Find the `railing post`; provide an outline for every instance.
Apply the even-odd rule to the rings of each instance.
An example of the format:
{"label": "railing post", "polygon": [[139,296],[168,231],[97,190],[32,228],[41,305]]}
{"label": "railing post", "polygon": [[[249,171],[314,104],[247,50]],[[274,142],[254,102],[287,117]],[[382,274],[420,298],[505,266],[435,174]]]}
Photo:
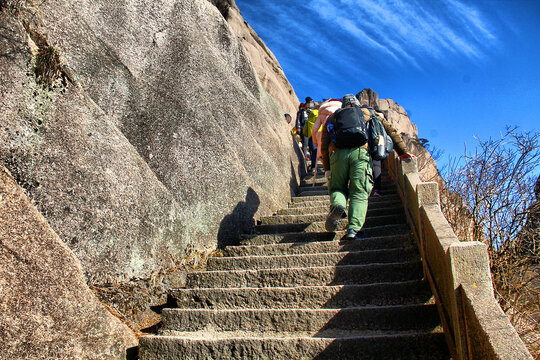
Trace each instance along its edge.
{"label": "railing post", "polygon": [[490,274],[488,255],[484,244],[476,242],[457,242],[450,245],[448,249],[448,255],[451,271],[455,296],[455,304],[451,310],[456,313],[451,316],[453,320],[453,326],[455,333],[456,349],[459,355],[464,359],[470,359],[470,354],[466,328],[467,328],[466,320],[463,312],[461,284],[473,284],[473,286],[491,286],[491,279],[488,274]]}
{"label": "railing post", "polygon": [[417,184],[416,188],[418,208],[418,231],[419,239],[421,246],[421,253],[424,257],[425,249],[425,240],[423,235],[422,226],[422,217],[420,209],[424,206],[433,205],[440,206],[440,201],[439,197],[438,184],[435,182],[426,182]]}

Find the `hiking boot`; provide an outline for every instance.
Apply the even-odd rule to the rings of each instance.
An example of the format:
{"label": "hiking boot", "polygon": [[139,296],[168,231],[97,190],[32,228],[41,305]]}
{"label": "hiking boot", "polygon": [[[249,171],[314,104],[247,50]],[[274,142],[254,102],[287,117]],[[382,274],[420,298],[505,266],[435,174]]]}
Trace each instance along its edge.
{"label": "hiking boot", "polygon": [[325,224],[325,229],[329,232],[334,232],[336,229],[339,221],[342,217],[345,212],[345,208],[341,205],[337,205],[333,206],[330,212],[327,217]]}
{"label": "hiking boot", "polygon": [[346,234],[345,239],[349,240],[356,239],[362,239],[367,238],[366,234],[362,230],[358,231],[358,232],[353,229],[348,229]]}

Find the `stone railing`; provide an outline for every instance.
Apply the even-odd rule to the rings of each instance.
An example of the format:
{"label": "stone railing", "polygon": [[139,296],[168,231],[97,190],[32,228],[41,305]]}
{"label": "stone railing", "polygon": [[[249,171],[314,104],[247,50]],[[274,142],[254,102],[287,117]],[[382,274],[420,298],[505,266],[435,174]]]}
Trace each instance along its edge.
{"label": "stone railing", "polygon": [[460,242],[442,213],[440,206],[438,187],[437,182],[422,182],[419,177],[415,158],[398,159],[395,153],[388,156],[387,165],[390,174],[398,186],[399,192],[404,205],[408,220],[412,228],[421,253],[425,278],[429,283],[434,294],[446,337],[453,359],[457,360],[484,359],[532,359],[531,355],[495,299],[492,285],[488,254],[486,246],[478,241]]}

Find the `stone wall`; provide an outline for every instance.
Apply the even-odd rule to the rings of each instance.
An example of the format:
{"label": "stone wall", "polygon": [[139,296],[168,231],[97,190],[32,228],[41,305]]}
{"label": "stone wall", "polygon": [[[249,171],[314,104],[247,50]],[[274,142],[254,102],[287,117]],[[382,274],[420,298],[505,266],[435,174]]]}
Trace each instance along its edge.
{"label": "stone wall", "polygon": [[417,161],[413,158],[400,160],[392,153],[387,160],[387,166],[390,174],[395,180],[406,211],[407,218],[417,241],[422,259],[425,277],[433,291],[449,348],[453,359],[533,359],[526,347],[495,299],[489,264],[489,259],[486,246],[477,241],[460,242],[446,220],[441,210],[437,182],[422,182],[418,174]]}

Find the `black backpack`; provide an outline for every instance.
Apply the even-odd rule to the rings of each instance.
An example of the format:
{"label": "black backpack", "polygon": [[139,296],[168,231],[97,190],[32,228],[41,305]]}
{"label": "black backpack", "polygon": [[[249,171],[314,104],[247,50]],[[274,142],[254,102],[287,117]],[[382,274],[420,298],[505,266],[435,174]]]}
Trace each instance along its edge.
{"label": "black backpack", "polygon": [[328,123],[327,126],[332,142],[334,142],[337,148],[352,148],[359,147],[365,144],[368,140],[367,129],[361,109],[357,106],[347,108],[339,109],[334,113],[334,123]]}
{"label": "black backpack", "polygon": [[368,134],[370,154],[373,160],[382,160],[386,158],[393,150],[393,143],[390,137],[386,132],[383,125],[380,120],[371,107],[367,107],[371,115],[370,119],[368,122]]}

